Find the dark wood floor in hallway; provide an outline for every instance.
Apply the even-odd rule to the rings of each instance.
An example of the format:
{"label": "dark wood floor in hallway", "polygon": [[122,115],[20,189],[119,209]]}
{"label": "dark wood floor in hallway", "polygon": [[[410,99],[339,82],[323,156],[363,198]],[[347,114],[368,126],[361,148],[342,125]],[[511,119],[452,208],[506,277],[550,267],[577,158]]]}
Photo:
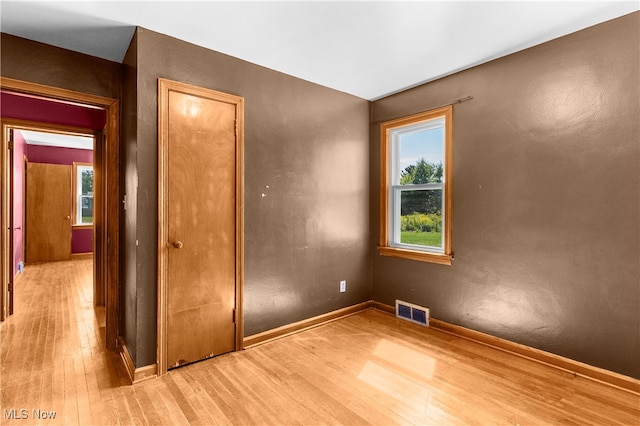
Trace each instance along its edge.
{"label": "dark wood floor in hallway", "polygon": [[390,424],[521,424],[640,425],[640,396],[583,378],[444,333],[398,320],[391,315],[371,310],[265,344],[170,371],[164,376],[130,386],[119,356],[104,349],[104,311],[92,307],[90,259],[28,266],[16,284],[15,315],[0,325],[1,349],[2,424],[102,424],[244,424],[249,425]]}

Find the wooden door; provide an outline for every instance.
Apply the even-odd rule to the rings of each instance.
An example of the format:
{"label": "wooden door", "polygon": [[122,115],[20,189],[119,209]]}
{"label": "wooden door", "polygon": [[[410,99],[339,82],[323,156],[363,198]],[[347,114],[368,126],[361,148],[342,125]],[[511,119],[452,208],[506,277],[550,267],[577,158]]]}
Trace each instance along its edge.
{"label": "wooden door", "polygon": [[166,275],[159,279],[165,287],[166,300],[160,302],[166,305],[166,367],[171,368],[235,350],[237,340],[236,309],[238,292],[237,255],[239,251],[237,234],[239,202],[237,188],[238,139],[236,135],[238,112],[237,98],[230,100],[227,96],[218,97],[216,92],[181,86],[172,88],[165,86],[160,107],[165,119],[161,119],[161,174],[163,178],[162,186],[161,252],[164,256]]}
{"label": "wooden door", "polygon": [[71,213],[72,209],[71,180],[72,166],[35,163],[27,163],[26,202],[27,215],[26,236],[26,262],[41,262],[67,260],[71,258]]}

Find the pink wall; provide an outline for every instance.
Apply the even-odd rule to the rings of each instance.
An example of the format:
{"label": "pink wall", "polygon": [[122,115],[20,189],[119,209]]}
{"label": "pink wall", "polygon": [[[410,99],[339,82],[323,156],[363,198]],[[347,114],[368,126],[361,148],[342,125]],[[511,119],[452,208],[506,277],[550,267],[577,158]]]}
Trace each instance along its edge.
{"label": "pink wall", "polygon": [[[55,147],[36,145],[26,145],[26,154],[29,162],[36,163],[42,163],[71,165],[75,162],[93,163],[93,151],[89,150]],[[88,253],[93,251],[93,229],[72,229],[72,253]]]}
{"label": "pink wall", "polygon": [[14,244],[13,271],[14,275],[17,273],[20,262],[23,262],[23,231],[24,227],[23,220],[23,199],[24,177],[24,162],[23,158],[25,153],[25,141],[21,133],[17,129],[14,133],[13,168],[13,188],[14,200],[13,209],[14,225],[13,238]]}
{"label": "pink wall", "polygon": [[72,253],[89,253],[93,252],[93,228],[88,229],[72,229]]}
{"label": "pink wall", "polygon": [[51,123],[97,130],[102,129],[106,122],[106,114],[104,110],[95,109],[58,102],[51,101],[5,92],[0,92],[0,108],[3,117],[8,118],[20,119],[46,123]]}
{"label": "pink wall", "polygon": [[93,163],[93,151],[89,150],[68,148],[34,145],[26,145],[26,154],[29,162],[40,163],[56,164],[71,165],[75,162],[80,162]]}

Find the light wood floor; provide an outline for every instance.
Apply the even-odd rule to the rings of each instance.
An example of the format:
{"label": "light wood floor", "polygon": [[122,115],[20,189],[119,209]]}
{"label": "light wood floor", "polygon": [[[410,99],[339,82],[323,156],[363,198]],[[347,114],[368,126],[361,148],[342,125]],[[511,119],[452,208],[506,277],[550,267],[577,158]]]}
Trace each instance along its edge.
{"label": "light wood floor", "polygon": [[[104,351],[103,312],[92,307],[90,259],[29,266],[16,284],[15,315],[1,325],[2,405],[1,424],[243,424],[307,425],[326,424],[480,424],[523,424],[640,425],[640,397],[527,360],[433,330],[397,320],[393,316],[375,311],[368,311],[249,349],[173,370],[168,375],[129,386],[118,355]],[[33,410],[55,413],[55,419],[35,420]],[[6,420],[12,408],[19,417],[26,412],[27,420]]]}

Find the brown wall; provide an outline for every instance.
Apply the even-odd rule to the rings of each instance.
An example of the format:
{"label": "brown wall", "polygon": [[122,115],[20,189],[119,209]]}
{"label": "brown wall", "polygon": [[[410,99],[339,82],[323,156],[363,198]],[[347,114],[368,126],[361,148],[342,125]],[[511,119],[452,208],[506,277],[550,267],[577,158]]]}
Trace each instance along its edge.
{"label": "brown wall", "polygon": [[124,208],[121,212],[120,245],[121,250],[120,263],[120,333],[134,362],[137,360],[136,339],[138,332],[136,273],[137,255],[136,239],[137,215],[137,205],[135,201],[135,196],[137,188],[137,155],[136,151],[137,139],[137,36],[135,32],[132,40],[123,60],[122,119],[121,123],[122,137],[120,154],[121,158],[121,190],[123,194],[134,194],[128,196],[123,204]]}
{"label": "brown wall", "polygon": [[[639,257],[640,82],[638,41],[640,14],[635,13],[374,102],[371,147],[371,207],[373,270],[373,299],[392,305],[396,298],[430,307],[434,317],[634,377],[640,378],[640,290]],[[377,256],[374,243],[378,240],[379,122],[453,101],[471,95],[473,100],[454,106],[454,198],[453,246],[455,259],[451,267]]]}
{"label": "brown wall", "polygon": [[[245,270],[244,303],[245,334],[249,335],[368,300],[371,293],[369,238],[369,102],[144,29],[137,29],[137,141],[130,134],[126,143],[138,156],[134,162],[128,154],[125,175],[137,175],[137,193],[127,184],[128,203],[136,203],[136,209],[127,210],[125,223],[134,222],[138,240],[135,276],[137,329],[135,340],[136,366],[156,363],[157,157],[157,78],[162,77],[245,97]],[[347,293],[338,293],[340,279],[347,279]],[[134,273],[131,264],[124,275],[129,281]],[[133,295],[127,291],[125,305],[131,304]],[[126,247],[125,252],[133,251],[136,247]]]}
{"label": "brown wall", "polygon": [[0,56],[0,72],[2,76],[96,95],[119,99],[121,88],[121,65],[117,63],[13,36],[3,33],[0,36],[1,51]]}

